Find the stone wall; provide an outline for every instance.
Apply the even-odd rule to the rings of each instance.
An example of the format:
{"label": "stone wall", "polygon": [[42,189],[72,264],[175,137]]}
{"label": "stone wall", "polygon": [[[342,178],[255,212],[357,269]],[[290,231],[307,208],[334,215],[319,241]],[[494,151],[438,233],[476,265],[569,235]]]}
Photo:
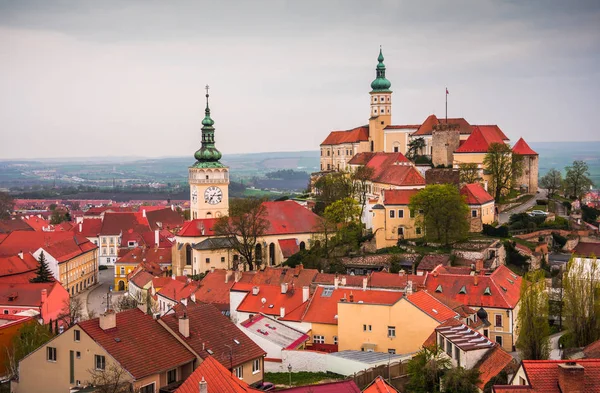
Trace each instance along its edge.
{"label": "stone wall", "polygon": [[432,162],[434,166],[444,165],[445,166],[452,166],[453,162],[453,153],[459,147],[460,135],[458,124],[451,124],[441,123],[443,124],[434,125],[432,132]]}
{"label": "stone wall", "polygon": [[454,184],[458,186],[460,182],[459,172],[457,169],[447,168],[430,168],[425,173],[425,179],[427,185],[432,184]]}
{"label": "stone wall", "polygon": [[523,168],[521,176],[517,179],[517,186],[525,186],[528,193],[536,193],[538,189],[539,163],[539,157],[531,155],[532,156],[526,155],[528,156],[522,156],[523,162]]}

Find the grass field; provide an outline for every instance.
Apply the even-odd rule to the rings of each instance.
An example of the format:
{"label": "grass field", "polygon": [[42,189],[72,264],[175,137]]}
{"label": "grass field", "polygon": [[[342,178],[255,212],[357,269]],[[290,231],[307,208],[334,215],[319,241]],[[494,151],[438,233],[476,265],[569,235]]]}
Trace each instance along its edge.
{"label": "grass field", "polygon": [[[306,372],[293,372],[291,375],[292,386],[312,385],[322,382],[331,382],[345,379],[344,376],[338,374],[318,372],[320,373]],[[264,380],[280,386],[289,386],[289,382],[290,374],[286,372],[276,373],[272,373],[264,372]]]}

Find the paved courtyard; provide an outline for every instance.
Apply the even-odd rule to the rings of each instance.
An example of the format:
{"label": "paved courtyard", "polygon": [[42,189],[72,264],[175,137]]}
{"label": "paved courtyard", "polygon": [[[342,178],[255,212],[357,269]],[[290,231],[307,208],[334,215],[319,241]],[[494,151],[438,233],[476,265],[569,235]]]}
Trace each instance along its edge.
{"label": "paved courtyard", "polygon": [[[96,316],[104,312],[106,308],[106,304],[107,294],[114,285],[114,268],[111,268],[99,271],[99,281],[97,285],[78,295],[85,303],[84,316],[87,316],[90,312]],[[124,292],[117,292],[113,290],[111,294],[112,302],[116,301]]]}

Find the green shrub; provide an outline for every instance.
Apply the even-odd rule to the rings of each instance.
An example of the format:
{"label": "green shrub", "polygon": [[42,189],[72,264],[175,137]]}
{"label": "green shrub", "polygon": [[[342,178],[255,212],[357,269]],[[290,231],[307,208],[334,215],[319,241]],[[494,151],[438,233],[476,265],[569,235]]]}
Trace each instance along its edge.
{"label": "green shrub", "polygon": [[98,268],[98,270],[107,270],[108,268],[108,266],[104,265],[99,265]]}
{"label": "green shrub", "polygon": [[482,233],[489,236],[506,238],[509,237],[509,231],[508,226],[504,225],[497,227],[491,226],[493,225],[484,224]]}
{"label": "green shrub", "polygon": [[554,241],[559,247],[560,248],[564,247],[567,241],[567,238],[563,236],[558,233],[554,232],[552,232],[552,236]]}
{"label": "green shrub", "polygon": [[541,205],[543,206],[548,205],[548,200],[546,199],[537,199],[536,201],[536,205]]}

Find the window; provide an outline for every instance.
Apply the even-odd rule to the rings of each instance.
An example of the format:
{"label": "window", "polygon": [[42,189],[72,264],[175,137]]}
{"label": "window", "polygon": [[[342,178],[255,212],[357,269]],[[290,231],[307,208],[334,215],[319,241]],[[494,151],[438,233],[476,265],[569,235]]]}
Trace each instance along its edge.
{"label": "window", "polygon": [[452,343],[450,341],[446,341],[446,354],[451,357],[452,357]]}
{"label": "window", "polygon": [[390,210],[389,213],[389,217],[391,218],[395,218],[395,210]]}
{"label": "window", "polygon": [[496,314],[495,317],[495,326],[498,327],[502,327],[502,315],[498,314]]}
{"label": "window", "polygon": [[421,229],[420,227],[416,227],[416,235],[421,235],[422,233]]}
{"label": "window", "polygon": [[54,347],[47,347],[47,360],[49,361],[56,362],[57,360],[57,349]]}
{"label": "window", "polygon": [[377,102],[377,97],[374,97],[374,102]]}
{"label": "window", "polygon": [[207,264],[210,264],[210,258],[206,258],[205,260]]}
{"label": "window", "polygon": [[234,375],[239,379],[243,379],[243,370],[242,366],[237,366],[239,367],[234,368]]}
{"label": "window", "polygon": [[394,355],[396,354],[396,350],[394,349],[388,349],[388,354]]}
{"label": "window", "polygon": [[404,229],[403,227],[399,227],[398,230],[398,235],[400,236],[404,236]]}
{"label": "window", "polygon": [[81,353],[82,352],[78,351],[76,353],[76,358],[79,359],[81,358]]}
{"label": "window", "polygon": [[473,218],[477,217],[477,210],[473,210],[472,209],[471,214]]}
{"label": "window", "polygon": [[404,213],[403,209],[399,209],[398,212],[398,216],[399,218],[403,218],[404,217]]}
{"label": "window", "polygon": [[457,360],[457,364],[460,368],[460,351],[458,347],[456,346],[454,350],[454,355],[456,362]]}
{"label": "window", "polygon": [[225,257],[221,257],[221,263],[224,263],[225,261]]}
{"label": "window", "polygon": [[484,336],[487,337],[488,337],[489,333],[489,330],[488,329],[484,329],[483,332]]}
{"label": "window", "polygon": [[139,392],[142,393],[155,393],[155,384],[154,382],[150,384],[142,387],[141,387]]}
{"label": "window", "polygon": [[330,152],[328,149],[327,154],[327,156],[330,156]]}
{"label": "window", "polygon": [[313,335],[313,343],[318,344],[324,344],[325,342],[324,336],[320,335]]}
{"label": "window", "polygon": [[261,364],[260,359],[255,359],[252,364],[252,373],[255,374],[261,371]]}
{"label": "window", "polygon": [[125,275],[125,267],[120,267],[120,273],[121,275]]}
{"label": "window", "polygon": [[397,337],[396,336],[395,326],[388,326],[388,337],[393,338]]}
{"label": "window", "polygon": [[105,357],[101,355],[95,355],[95,369],[98,370],[105,370]]}
{"label": "window", "polygon": [[75,329],[74,332],[74,341],[79,342],[80,340],[80,332],[81,334],[80,330]]}
{"label": "window", "polygon": [[440,334],[438,332],[438,342],[439,346],[443,351],[443,349],[445,345],[445,341],[444,337]]}
{"label": "window", "polygon": [[398,146],[394,146],[394,152],[399,152],[399,147]]}
{"label": "window", "polygon": [[172,369],[167,372],[167,384],[169,384],[173,383],[177,381],[177,371],[176,369]]}
{"label": "window", "polygon": [[497,342],[501,347],[503,343],[502,344],[503,339],[502,341],[502,336],[496,336],[495,339],[496,343]]}
{"label": "window", "polygon": [[369,332],[373,331],[372,330],[372,326],[370,325],[368,325],[364,324],[363,327],[363,331],[366,332],[368,331]]}
{"label": "window", "polygon": [[8,310],[4,310],[3,313],[5,314],[9,314],[9,311]]}
{"label": "window", "polygon": [[338,343],[338,336],[333,336],[333,341],[334,345],[337,345]]}
{"label": "window", "polygon": [[526,382],[524,378],[520,376],[519,379],[519,385],[526,385]]}

